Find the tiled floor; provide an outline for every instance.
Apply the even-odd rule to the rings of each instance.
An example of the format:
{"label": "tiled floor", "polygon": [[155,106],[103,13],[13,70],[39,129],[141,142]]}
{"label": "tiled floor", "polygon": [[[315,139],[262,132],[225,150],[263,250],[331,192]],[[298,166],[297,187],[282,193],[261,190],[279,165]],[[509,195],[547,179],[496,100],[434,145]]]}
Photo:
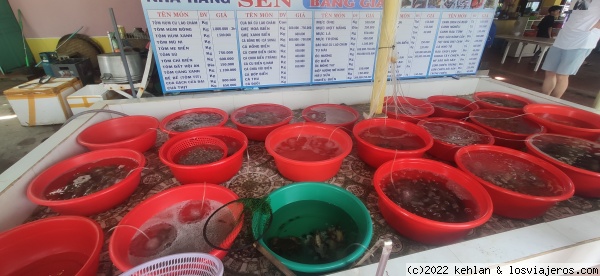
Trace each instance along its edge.
{"label": "tiled floor", "polygon": [[[508,57],[503,65],[500,62],[502,57],[503,49],[498,42],[498,47],[489,48],[485,50],[482,60],[482,66],[489,66],[490,71],[489,75],[496,78],[501,77],[501,81],[507,82],[516,85],[535,91],[541,91],[541,86],[544,78],[545,72],[540,69],[536,72],[534,70],[535,64],[530,64],[531,58],[523,58],[520,63],[516,63],[518,58]],[[586,60],[590,64],[582,66],[576,75],[570,77],[570,82],[568,90],[562,98],[566,100],[591,107],[596,96],[600,91],[600,52],[593,51]]]}

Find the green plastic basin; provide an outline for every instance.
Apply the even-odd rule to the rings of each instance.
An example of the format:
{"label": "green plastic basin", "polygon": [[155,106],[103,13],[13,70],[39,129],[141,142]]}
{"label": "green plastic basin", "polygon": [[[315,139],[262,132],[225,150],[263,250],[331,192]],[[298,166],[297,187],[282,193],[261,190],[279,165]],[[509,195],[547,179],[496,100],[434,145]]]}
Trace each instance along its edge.
{"label": "green plastic basin", "polygon": [[[259,243],[291,270],[308,273],[322,273],[337,270],[350,265],[364,254],[371,240],[373,231],[372,221],[369,212],[363,203],[355,196],[346,190],[332,184],[313,182],[302,182],[293,184],[277,189],[268,196],[273,213],[289,204],[300,201],[320,201],[337,206],[346,212],[354,221],[358,227],[353,246],[348,249],[349,254],[344,257],[333,262],[318,264],[308,264],[292,261],[281,256],[272,251],[262,238]],[[307,204],[297,209],[307,214],[290,217],[273,217],[273,223],[267,233],[271,231],[284,231],[286,236],[300,236],[320,227],[326,222],[335,221],[337,215],[333,212],[329,212],[325,207],[316,211],[314,206]],[[278,227],[278,221],[285,221],[285,226]],[[260,227],[252,227],[256,229]]]}

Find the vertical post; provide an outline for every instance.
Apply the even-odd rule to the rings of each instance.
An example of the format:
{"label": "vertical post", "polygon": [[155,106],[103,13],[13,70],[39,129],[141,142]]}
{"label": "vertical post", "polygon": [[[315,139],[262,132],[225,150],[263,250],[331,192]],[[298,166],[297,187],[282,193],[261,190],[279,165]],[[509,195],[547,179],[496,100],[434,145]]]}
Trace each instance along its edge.
{"label": "vertical post", "polygon": [[138,88],[137,98],[141,98],[148,85],[148,80],[153,63],[153,52],[152,47],[149,47],[148,55],[147,56],[146,63],[143,75],[139,89]]}
{"label": "vertical post", "polygon": [[599,91],[596,96],[593,107],[597,110],[600,110],[600,91]]}
{"label": "vertical post", "polygon": [[115,35],[119,33],[114,12],[112,8],[109,8],[109,12],[111,17],[114,30],[114,33],[117,40],[118,46],[120,51],[119,51],[124,67],[126,74],[127,79],[130,85],[131,91],[132,96],[135,97],[136,96],[135,89],[131,75],[126,57],[121,39],[119,35]]}
{"label": "vertical post", "polygon": [[[389,65],[392,51],[394,51],[396,26],[397,22],[397,16],[400,9],[400,0],[384,0],[383,13],[377,55],[371,99],[370,104],[370,114],[378,114],[382,112],[387,82]],[[394,78],[397,76],[391,76]]]}

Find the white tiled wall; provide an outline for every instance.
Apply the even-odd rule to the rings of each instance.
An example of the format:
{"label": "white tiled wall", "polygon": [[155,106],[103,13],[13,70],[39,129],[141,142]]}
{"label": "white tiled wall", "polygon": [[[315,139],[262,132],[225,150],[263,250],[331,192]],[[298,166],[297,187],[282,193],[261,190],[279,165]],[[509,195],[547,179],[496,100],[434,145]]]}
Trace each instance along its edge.
{"label": "white tiled wall", "polygon": [[37,205],[33,204],[27,199],[26,194],[27,184],[35,177],[35,173],[30,169],[29,169],[15,180],[6,187],[1,194],[0,205],[0,232],[7,230],[20,224],[31,214]]}
{"label": "white tiled wall", "polygon": [[462,263],[502,263],[522,258],[534,254],[550,250],[569,245],[572,243],[568,238],[546,224],[541,224],[535,225],[506,232],[489,236],[483,239],[477,239],[464,242],[448,247],[457,257]]}
{"label": "white tiled wall", "polygon": [[333,89],[329,91],[329,97],[327,102],[332,103],[343,103],[348,105],[366,103],[370,101],[370,95],[372,88],[369,86],[355,86],[353,87],[348,87],[340,89]]}
{"label": "white tiled wall", "polygon": [[283,104],[283,97],[282,93],[278,92],[262,92],[264,93],[242,94],[236,95],[233,99],[234,108],[242,107],[251,104],[264,103]]}
{"label": "white tiled wall", "polygon": [[[600,237],[600,231],[595,230],[600,226],[600,211],[597,211],[589,213],[583,214],[575,217],[571,217],[555,221],[549,222],[548,225],[565,236],[573,243],[577,243],[596,238]],[[600,255],[597,256],[600,258]]]}
{"label": "white tiled wall", "polygon": [[234,104],[234,97],[230,95],[223,95],[218,97],[195,97],[191,99],[184,99],[180,100],[181,110],[203,107],[209,107],[218,108],[230,113],[234,110],[235,105]]}

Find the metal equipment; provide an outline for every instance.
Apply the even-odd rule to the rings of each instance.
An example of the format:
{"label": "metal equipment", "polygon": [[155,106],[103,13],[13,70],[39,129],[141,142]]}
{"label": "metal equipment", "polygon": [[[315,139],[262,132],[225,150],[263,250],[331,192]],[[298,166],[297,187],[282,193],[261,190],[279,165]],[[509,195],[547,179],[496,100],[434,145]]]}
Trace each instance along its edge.
{"label": "metal equipment", "polygon": [[55,52],[43,52],[39,53],[41,60],[41,64],[44,70],[45,74],[49,76],[56,77],[52,69],[52,64],[58,61],[58,56],[57,52],[53,51]]}

